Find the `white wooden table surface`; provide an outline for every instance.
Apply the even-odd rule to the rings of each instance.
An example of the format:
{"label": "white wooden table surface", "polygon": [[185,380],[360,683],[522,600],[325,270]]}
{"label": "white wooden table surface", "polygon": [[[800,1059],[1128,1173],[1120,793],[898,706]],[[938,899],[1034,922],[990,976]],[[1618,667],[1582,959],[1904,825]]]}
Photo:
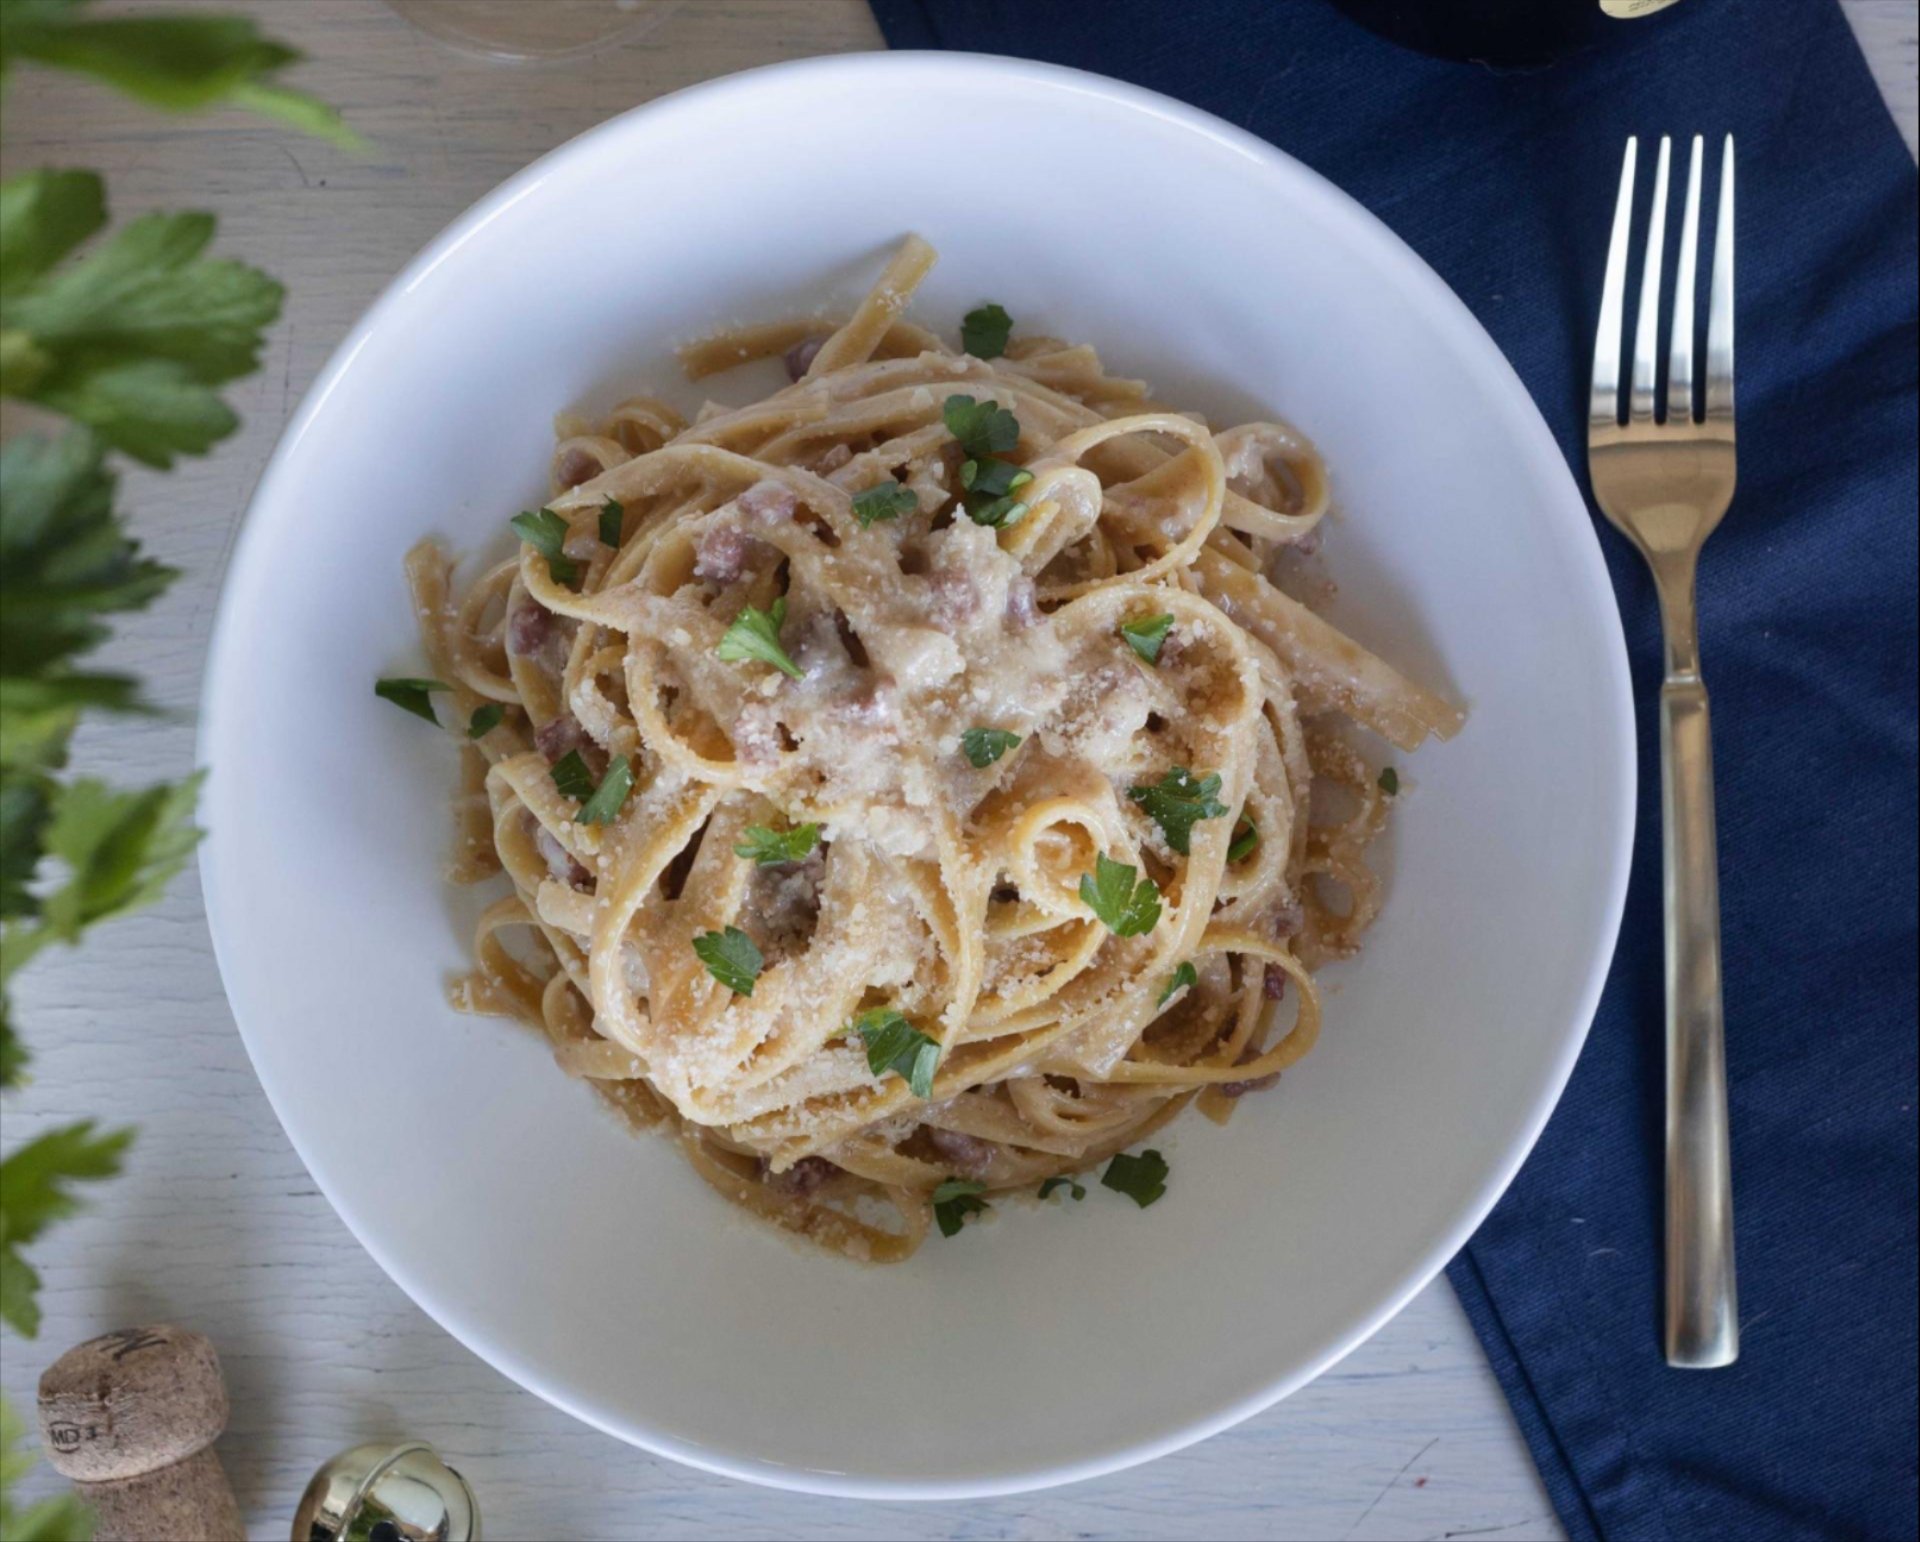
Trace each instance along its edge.
{"label": "white wooden table surface", "polygon": [[[1280,1406],[1207,1443],[1127,1473],[1050,1492],[954,1507],[806,1499],[708,1477],[621,1445],[523,1392],[450,1339],[389,1282],[333,1215],[286,1142],[248,1066],[218,981],[192,872],[154,910],[96,933],[81,953],[47,956],[17,982],[18,1014],[36,1056],[37,1081],[5,1106],[8,1147],[51,1124],[89,1115],[141,1127],[126,1173],[34,1253],[46,1279],[41,1340],[0,1339],[0,1385],[26,1410],[40,1369],[67,1344],[112,1326],[170,1318],[210,1332],[226,1365],[235,1408],[222,1450],[256,1537],[285,1536],[293,1503],[314,1466],[338,1447],[404,1432],[437,1443],[476,1485],[493,1539],[707,1537],[982,1537],[1553,1538],[1562,1535],[1489,1369],[1448,1287],[1437,1281],[1371,1342]],[[232,394],[247,426],[214,455],[167,476],[129,475],[126,497],[143,540],[185,575],[153,611],[120,624],[112,661],[138,670],[173,716],[85,729],[78,764],[127,784],[184,771],[192,761],[194,710],[218,584],[248,495],[287,417],[348,325],[420,246],[490,187],[561,141],[633,104],[700,79],[779,59],[881,46],[864,0],[697,0],[653,34],[582,61],[502,65],[463,55],[415,31],[378,0],[227,0],[312,56],[299,83],[341,106],[374,148],[358,160],[238,114],[165,119],[74,81],[22,74],[8,85],[4,166],[87,165],[105,172],[117,217],[153,208],[210,208],[220,215],[220,251],[253,261],[286,282],[290,298],[260,371]],[[1916,136],[1916,0],[1844,0],[1910,147]],[[43,1465],[28,1492],[55,1487]]]}

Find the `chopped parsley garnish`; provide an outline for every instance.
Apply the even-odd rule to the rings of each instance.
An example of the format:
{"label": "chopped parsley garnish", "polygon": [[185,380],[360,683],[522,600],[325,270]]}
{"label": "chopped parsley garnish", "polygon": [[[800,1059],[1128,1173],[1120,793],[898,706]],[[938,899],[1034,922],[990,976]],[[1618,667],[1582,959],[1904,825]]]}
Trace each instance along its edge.
{"label": "chopped parsley garnish", "polygon": [[1002,529],[1017,523],[1029,510],[1029,504],[1013,495],[982,501],[968,497],[964,503],[969,517],[975,524],[994,529]]}
{"label": "chopped parsley garnish", "polygon": [[1010,731],[987,727],[975,727],[964,730],[961,736],[962,749],[969,762],[976,768],[985,768],[995,763],[1008,751],[1022,743],[1022,737]]}
{"label": "chopped parsley garnish", "polygon": [[714,979],[736,994],[751,996],[756,978],[764,962],[763,956],[751,937],[736,927],[728,926],[722,931],[702,933],[693,940],[693,949]]}
{"label": "chopped parsley garnish", "polygon": [[437,680],[405,677],[378,679],[373,690],[377,696],[439,727],[439,723],[429,700],[429,693],[450,690],[450,686]]}
{"label": "chopped parsley garnish", "polygon": [[1389,797],[1397,796],[1400,788],[1399,779],[1396,769],[1390,765],[1381,770],[1378,779],[1378,786]]}
{"label": "chopped parsley garnish", "polygon": [[1228,849],[1227,858],[1230,863],[1237,863],[1253,853],[1259,847],[1261,838],[1256,824],[1250,815],[1243,811],[1236,823],[1231,843]]}
{"label": "chopped parsley garnish", "polygon": [[609,498],[603,503],[598,516],[598,534],[600,542],[604,545],[615,548],[620,547],[624,516],[624,506],[617,500]]}
{"label": "chopped parsley garnish", "polygon": [[1069,1175],[1055,1175],[1044,1180],[1038,1189],[1038,1198],[1046,1199],[1059,1189],[1066,1188],[1074,1200],[1084,1200],[1087,1191],[1076,1179]]}
{"label": "chopped parsley garnish", "polygon": [[1160,916],[1161,906],[1159,893],[1151,878],[1141,877],[1136,885],[1137,869],[1131,865],[1118,862],[1101,853],[1097,857],[1095,875],[1082,875],[1079,886],[1080,897],[1115,935],[1123,937],[1143,935],[1152,931]]}
{"label": "chopped parsley garnish", "polygon": [[619,756],[612,761],[605,776],[575,816],[575,822],[596,825],[606,824],[615,817],[630,793],[633,783],[633,776],[627,756]]}
{"label": "chopped parsley garnish", "polygon": [[943,405],[943,420],[948,430],[960,444],[968,457],[978,459],[1011,451],[1018,444],[1019,426],[1014,414],[991,399],[981,403],[969,395],[958,394],[947,397]]}
{"label": "chopped parsley garnish", "polygon": [[846,1030],[858,1034],[865,1044],[869,1069],[877,1079],[891,1070],[900,1075],[909,1085],[915,1096],[924,1099],[931,1098],[933,1077],[940,1059],[940,1048],[936,1042],[914,1028],[904,1016],[892,1008],[876,1008],[860,1014]]}
{"label": "chopped parsley garnish", "polygon": [[1162,646],[1174,620],[1173,615],[1164,613],[1139,618],[1123,623],[1119,629],[1123,637],[1141,659],[1149,665],[1156,665]]}
{"label": "chopped parsley garnish", "polygon": [[579,565],[564,553],[563,547],[569,533],[567,521],[555,511],[544,507],[536,511],[521,512],[510,521],[511,526],[525,542],[546,558],[550,577],[557,584],[572,587],[578,579]]}
{"label": "chopped parsley garnish", "polygon": [[862,528],[870,528],[874,523],[892,520],[918,511],[918,497],[912,490],[892,480],[887,480],[853,495],[852,509]]}
{"label": "chopped parsley garnish", "polygon": [[734,847],[735,854],[763,866],[798,862],[805,858],[819,842],[820,826],[816,823],[807,823],[782,832],[766,826],[748,826],[742,832],[742,838]]}
{"label": "chopped parsley garnish", "polygon": [[961,336],[964,351],[984,361],[1004,354],[1013,323],[1007,311],[997,303],[989,302],[965,314],[963,318]]}
{"label": "chopped parsley garnish", "polygon": [[1011,462],[989,456],[965,461],[960,472],[963,506],[974,523],[997,529],[1016,523],[1028,510],[1029,504],[1013,495],[1035,479],[1032,472]]}
{"label": "chopped parsley garnish", "polygon": [[478,740],[499,725],[504,718],[505,706],[498,702],[489,702],[479,707],[471,714],[466,732],[469,739]]}
{"label": "chopped parsley garnish", "polygon": [[1221,786],[1221,776],[1212,773],[1196,781],[1186,767],[1174,766],[1156,785],[1131,787],[1127,795],[1148,813],[1160,827],[1170,847],[1179,854],[1189,855],[1192,825],[1200,820],[1225,816],[1230,810],[1215,797]]}
{"label": "chopped parsley garnish", "polygon": [[977,1181],[961,1179],[947,1179],[935,1188],[932,1198],[935,1221],[943,1237],[952,1237],[960,1231],[969,1216],[986,1213],[991,1207],[979,1196],[985,1192],[985,1185]]}
{"label": "chopped parsley garnish", "polygon": [[594,794],[595,783],[591,770],[578,750],[570,750],[550,768],[550,776],[557,789],[567,798],[584,802]]}
{"label": "chopped parsley garnish", "polygon": [[964,461],[960,473],[961,484],[969,493],[996,498],[1019,489],[1034,480],[1032,472],[1009,461],[990,456]]}
{"label": "chopped parsley garnish", "polygon": [[1164,1007],[1172,997],[1182,989],[1196,986],[1198,982],[1197,970],[1191,961],[1183,961],[1173,972],[1157,1000],[1156,1007]]}
{"label": "chopped parsley garnish", "polygon": [[1164,1195],[1170,1167],[1157,1150],[1149,1149],[1139,1155],[1120,1153],[1113,1157],[1101,1179],[1103,1186],[1132,1198],[1139,1207],[1146,1208]]}
{"label": "chopped parsley garnish", "polygon": [[779,635],[787,610],[786,597],[781,595],[766,612],[750,605],[742,608],[718,645],[715,655],[724,661],[735,662],[752,659],[767,663],[795,679],[803,678],[803,672],[780,645]]}

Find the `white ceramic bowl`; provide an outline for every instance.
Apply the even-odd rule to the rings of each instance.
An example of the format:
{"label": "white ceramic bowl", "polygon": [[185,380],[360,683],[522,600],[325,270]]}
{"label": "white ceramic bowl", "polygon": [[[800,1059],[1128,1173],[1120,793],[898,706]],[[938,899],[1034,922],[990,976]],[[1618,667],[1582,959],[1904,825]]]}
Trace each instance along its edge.
{"label": "white ceramic bowl", "polygon": [[[1334,188],[1261,141],[1175,102],[1083,73],[959,55],[869,55],[785,65],[704,85],[624,115],[549,155],[484,200],[424,251],[353,331],[310,393],[261,483],[225,589],[204,699],[205,895],[227,991],[262,1083],[318,1185],[391,1277],[463,1342],[540,1396],[631,1442],[708,1469],[803,1490],[902,1498],[982,1495],[1068,1481],[1140,1461],[1217,1431],[1293,1390],[1372,1334],[1461,1246],[1524,1158],[1563,1086],[1594,1008],[1621,909],[1634,802],[1630,707],[1619,624],[1591,525],[1561,456],[1518,380],[1466,310],[1395,236]],[[1096,1189],[1083,1205],[1015,1206],[889,1271],[812,1254],[730,1211],[663,1142],[630,1136],[519,1027],[451,1012],[442,981],[465,964],[472,902],[442,886],[452,748],[370,692],[376,675],[419,671],[400,558],[424,532],[501,551],[507,517],[542,496],[554,412],[644,387],[699,401],[673,377],[669,346],[718,325],[852,300],[905,230],[941,249],[915,315],[948,333],[984,297],[1002,301],[1024,327],[1097,344],[1109,365],[1225,422],[1279,412],[1320,441],[1344,512],[1327,541],[1345,623],[1388,656],[1471,707],[1463,734],[1400,763],[1408,791],[1391,843],[1391,898],[1362,960],[1338,974],[1320,1047],[1223,1131],[1191,1115],[1156,1141],[1173,1163],[1168,1196],[1148,1212]]]}

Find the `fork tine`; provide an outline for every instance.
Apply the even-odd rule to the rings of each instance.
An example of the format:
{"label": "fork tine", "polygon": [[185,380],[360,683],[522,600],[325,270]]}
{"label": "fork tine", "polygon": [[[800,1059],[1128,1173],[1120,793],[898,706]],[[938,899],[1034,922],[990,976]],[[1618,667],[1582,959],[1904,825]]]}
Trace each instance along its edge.
{"label": "fork tine", "polygon": [[1671,326],[1667,389],[1667,421],[1671,423],[1691,423],[1694,419],[1693,365],[1699,212],[1703,161],[1703,136],[1695,135],[1692,140],[1683,223],[1677,258],[1674,311]]}
{"label": "fork tine", "polygon": [[1624,318],[1624,299],[1637,153],[1637,137],[1627,138],[1605,270],[1595,345],[1589,409],[1590,425],[1618,425],[1620,418],[1620,368]]}
{"label": "fork tine", "polygon": [[1705,408],[1708,418],[1732,418],[1734,409],[1734,249],[1734,139],[1729,133],[1724,144],[1715,233],[1706,350]]}
{"label": "fork tine", "polygon": [[1650,421],[1654,415],[1659,314],[1671,143],[1670,136],[1661,137],[1643,266],[1642,285],[1638,309],[1630,397],[1630,419]]}

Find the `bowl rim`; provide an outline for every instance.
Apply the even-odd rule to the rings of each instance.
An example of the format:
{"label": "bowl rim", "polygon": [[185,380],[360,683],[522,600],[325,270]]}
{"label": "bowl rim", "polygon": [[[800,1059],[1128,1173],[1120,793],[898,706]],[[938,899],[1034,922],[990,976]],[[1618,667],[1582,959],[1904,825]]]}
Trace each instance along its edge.
{"label": "bowl rim", "polygon": [[980,1475],[930,1479],[876,1476],[803,1468],[695,1443],[642,1420],[594,1406],[417,1286],[407,1266],[357,1224],[288,1118],[235,1001],[223,917],[240,901],[226,892],[216,859],[224,849],[216,825],[201,844],[198,863],[209,930],[230,1009],[258,1081],[294,1150],[348,1231],[407,1297],[465,1348],[544,1401],[617,1439],[704,1472],[803,1494],[873,1500],[946,1501],[1006,1496],[1096,1478],[1156,1459],[1218,1434],[1276,1404],[1339,1362],[1399,1314],[1463,1247],[1513,1180],[1558,1102],[1587,1037],[1612,960],[1624,910],[1637,807],[1636,733],[1624,631],[1598,535],[1574,475],[1531,395],[1502,351],[1462,300],[1397,233],[1345,191],[1280,148],[1204,110],[1152,90],[1075,68],[998,55],[898,49],[812,57],[760,66],[696,83],[629,108],[548,150],[477,200],[418,251],[359,317],[309,386],[257,481],[225,572],[208,648],[199,709],[195,764],[206,769],[227,728],[222,686],[241,655],[235,631],[239,597],[268,554],[276,533],[263,515],[278,499],[287,464],[370,338],[437,267],[545,181],[562,162],[690,108],[810,76],[865,85],[874,74],[971,76],[1104,100],[1203,137],[1289,180],[1372,242],[1398,254],[1402,279],[1417,293],[1424,314],[1514,402],[1527,432],[1563,471],[1566,497],[1538,511],[1542,519],[1579,518],[1572,543],[1599,608],[1605,636],[1598,696],[1608,704],[1616,757],[1607,783],[1615,793],[1603,922],[1590,939],[1585,981],[1558,1054],[1516,1138],[1455,1219],[1406,1269],[1380,1304],[1310,1360],[1252,1392],[1149,1438],[1075,1459]]}

